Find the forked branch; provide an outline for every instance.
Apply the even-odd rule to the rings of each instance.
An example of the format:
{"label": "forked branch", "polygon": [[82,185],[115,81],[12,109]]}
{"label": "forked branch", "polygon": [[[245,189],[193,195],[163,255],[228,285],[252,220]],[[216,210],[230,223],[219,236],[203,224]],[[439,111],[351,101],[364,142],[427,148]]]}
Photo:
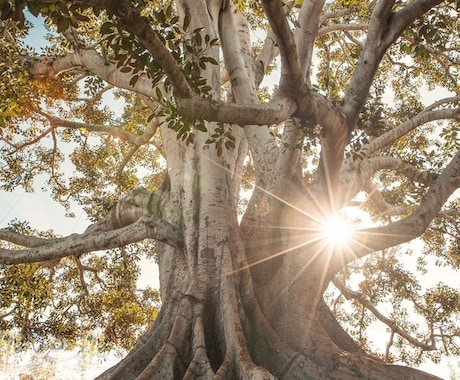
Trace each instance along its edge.
{"label": "forked branch", "polygon": [[335,274],[347,264],[370,253],[374,252],[400,244],[407,242],[421,235],[437,215],[449,197],[456,189],[460,187],[460,151],[455,156],[430,188],[417,209],[410,215],[400,220],[381,227],[358,230],[353,233],[351,241],[348,244],[348,248],[337,254],[337,259],[332,261],[334,263],[330,269]]}

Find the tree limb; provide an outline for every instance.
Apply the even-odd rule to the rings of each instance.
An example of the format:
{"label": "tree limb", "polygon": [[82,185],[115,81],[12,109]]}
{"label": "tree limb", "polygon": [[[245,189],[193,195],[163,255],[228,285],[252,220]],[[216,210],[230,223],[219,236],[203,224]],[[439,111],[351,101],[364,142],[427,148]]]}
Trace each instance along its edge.
{"label": "tree limb", "polygon": [[324,6],[325,1],[323,0],[317,1],[309,0],[307,1],[303,1],[300,12],[299,19],[300,28],[297,37],[297,47],[301,69],[302,79],[306,82],[308,87],[310,88],[311,81],[310,77],[311,73],[311,68],[313,55],[314,43],[317,37],[320,20],[321,12]]}
{"label": "tree limb", "polygon": [[[201,98],[197,96],[183,98],[176,96],[176,103],[179,110],[183,115],[195,118],[240,125],[267,125],[278,124],[284,121],[298,109],[295,101],[287,97],[276,97],[266,104],[239,104]],[[62,62],[63,58],[54,61],[52,69],[48,70],[43,61],[36,61],[30,58],[27,62],[32,62],[31,66],[26,64],[28,72],[32,75],[44,75],[51,77],[60,73],[64,69],[69,70],[80,67],[84,67],[94,74],[112,85],[119,87],[159,100],[152,82],[146,75],[140,75],[135,85],[130,85],[131,74],[122,72],[113,64],[107,63],[94,49],[81,49],[80,51],[72,53]]]}
{"label": "tree limb", "polygon": [[406,207],[396,206],[387,203],[382,194],[374,184],[368,183],[364,189],[367,193],[370,199],[374,206],[378,209],[379,213],[379,217],[384,216],[404,215],[407,214],[408,210]]}
{"label": "tree limb", "polygon": [[363,31],[367,29],[368,25],[366,24],[332,24],[330,25],[324,26],[319,29],[317,37],[319,37],[332,32],[337,31],[354,31],[359,30]]}
{"label": "tree limb", "polygon": [[90,0],[88,1],[77,1],[77,3],[87,4],[99,7],[108,10],[117,16],[123,25],[138,38],[143,45],[157,61],[164,71],[178,95],[185,97],[191,97],[193,93],[182,71],[174,58],[153,29],[148,18],[142,16],[140,12],[133,7],[126,1],[100,0]]}
{"label": "tree limb", "polygon": [[[59,127],[71,129],[83,129],[90,132],[105,133],[131,143],[137,147],[148,143],[152,136],[150,131],[156,131],[156,127],[152,128],[147,127],[144,134],[140,135],[130,132],[120,127],[116,126],[97,125],[80,122],[76,122],[62,119],[58,117],[41,112],[38,112],[48,118],[53,127]],[[150,123],[155,124],[157,120],[153,119]]]}
{"label": "tree limb", "polygon": [[304,78],[302,76],[302,71],[301,64],[299,60],[298,51],[293,34],[287,21],[285,14],[283,3],[279,1],[263,0],[262,4],[279,48],[281,59],[281,70],[280,91],[289,91],[289,93],[300,93],[303,89]]}
{"label": "tree limb", "polygon": [[145,215],[140,217],[137,221],[119,229],[92,233],[74,234],[56,241],[33,248],[20,250],[0,249],[0,264],[6,265],[47,261],[61,258],[73,255],[79,255],[88,252],[119,247],[149,238],[155,239],[170,245],[181,250],[183,245],[181,233],[172,225],[160,218],[154,215]]}
{"label": "tree limb", "polygon": [[354,231],[351,238],[346,247],[340,252],[336,252],[336,258],[331,266],[332,273],[335,273],[349,263],[370,253],[374,252],[407,242],[421,235],[438,214],[442,207],[449,197],[456,189],[460,187],[460,152],[458,152],[442,173],[436,180],[430,188],[418,208],[414,210],[412,214],[402,219],[384,226]]}
{"label": "tree limb", "polygon": [[358,119],[361,110],[366,100],[367,95],[375,74],[383,56],[386,51],[396,40],[409,24],[435,6],[441,3],[443,0],[416,0],[410,3],[396,13],[391,12],[394,0],[382,0],[377,2],[370,19],[367,38],[357,64],[357,66],[350,82],[343,100],[343,107],[350,128],[354,128]]}
{"label": "tree limb", "polygon": [[[389,145],[405,135],[409,132],[422,125],[432,121],[438,120],[449,119],[460,120],[460,108],[436,110],[430,110],[433,108],[442,104],[447,101],[447,99],[435,103],[424,110],[420,113],[380,136],[376,138],[371,142],[363,146],[358,153],[360,157],[364,158],[368,157],[376,151]],[[448,99],[458,99],[456,97]]]}
{"label": "tree limb", "polygon": [[51,243],[59,242],[62,238],[51,239],[35,237],[36,236],[25,235],[6,228],[0,230],[0,240],[6,241],[10,243],[25,247],[32,248],[39,247]]}
{"label": "tree limb", "polygon": [[[257,83],[254,67],[254,61],[251,55],[252,49],[249,39],[249,30],[246,19],[239,13],[235,13],[231,6],[221,12],[221,27],[219,31],[223,55],[224,55],[226,68],[230,75],[231,83],[231,89],[234,100],[240,104],[258,104]],[[278,147],[274,138],[270,133],[269,128],[260,128],[254,125],[254,120],[244,125],[244,130],[248,145],[255,164],[256,175],[259,181],[261,178],[261,173],[260,168],[264,168],[272,165],[273,153],[278,151]]]}
{"label": "tree limb", "polygon": [[361,161],[348,163],[343,168],[341,174],[339,190],[336,195],[336,201],[338,206],[346,204],[360,191],[368,187],[374,174],[380,170],[393,170],[402,175],[414,181],[430,186],[436,178],[437,174],[427,171],[421,171],[411,165],[404,162],[400,158],[385,156],[376,156]]}
{"label": "tree limb", "polygon": [[333,283],[340,291],[346,299],[353,299],[357,301],[367,309],[380,321],[386,325],[395,333],[396,333],[405,339],[414,346],[426,351],[431,351],[436,349],[435,341],[431,335],[429,338],[429,344],[420,341],[416,339],[410,335],[402,328],[397,325],[390,319],[385,316],[369,301],[359,292],[351,290],[343,284],[338,281],[333,280]]}
{"label": "tree limb", "polygon": [[389,24],[390,32],[387,36],[388,41],[394,42],[399,35],[413,22],[434,7],[438,5],[444,1],[442,0],[414,0],[401,9],[393,15],[391,19]]}

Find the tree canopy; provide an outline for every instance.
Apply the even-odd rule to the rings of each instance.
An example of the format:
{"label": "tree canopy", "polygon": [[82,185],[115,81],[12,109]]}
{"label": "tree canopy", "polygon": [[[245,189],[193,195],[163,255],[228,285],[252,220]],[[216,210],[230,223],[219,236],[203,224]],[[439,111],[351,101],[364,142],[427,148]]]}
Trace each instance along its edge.
{"label": "tree canopy", "polygon": [[[75,204],[85,210],[89,227],[66,237],[30,221],[14,220],[0,230],[0,327],[5,340],[14,339],[16,350],[78,344],[93,336],[100,351],[124,348],[130,353],[100,378],[323,378],[433,378],[405,367],[460,354],[460,289],[453,279],[460,266],[460,203],[457,190],[460,186],[460,2],[452,0],[374,1],[337,0],[329,1],[158,0],[18,1],[0,1],[0,189],[7,192],[20,187],[30,193],[40,187],[72,217]],[[137,286],[144,259],[158,261],[160,289]],[[24,41],[37,17],[42,17],[49,29],[46,47],[30,47]],[[372,341],[376,325],[387,331],[379,345]],[[328,226],[339,219],[346,224],[334,224],[331,240],[325,235]]]}

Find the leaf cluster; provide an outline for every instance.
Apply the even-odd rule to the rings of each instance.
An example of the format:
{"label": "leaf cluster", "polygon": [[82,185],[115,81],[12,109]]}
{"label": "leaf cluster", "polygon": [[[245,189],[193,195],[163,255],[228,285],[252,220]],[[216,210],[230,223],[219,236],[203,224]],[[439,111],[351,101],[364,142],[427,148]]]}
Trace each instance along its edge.
{"label": "leaf cluster", "polygon": [[[88,255],[79,258],[71,257],[56,261],[0,267],[1,284],[0,289],[0,333],[4,336],[11,336],[15,330],[19,332],[15,339],[15,350],[20,351],[33,347],[40,352],[63,344],[70,349],[92,334],[101,335],[98,339],[98,351],[109,351],[115,347],[129,349],[138,337],[144,326],[155,319],[159,304],[159,293],[149,287],[137,289],[137,280],[140,273],[140,261],[144,256],[140,247],[129,246],[106,254],[101,253]],[[29,234],[39,235],[27,223],[15,221],[9,228]],[[40,235],[48,237],[54,237],[48,232]]]}

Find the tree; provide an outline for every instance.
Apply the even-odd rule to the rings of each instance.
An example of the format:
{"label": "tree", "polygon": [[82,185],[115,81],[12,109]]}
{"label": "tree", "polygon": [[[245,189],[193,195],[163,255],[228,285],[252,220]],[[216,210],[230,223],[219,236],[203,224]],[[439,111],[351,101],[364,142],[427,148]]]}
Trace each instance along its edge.
{"label": "tree", "polygon": [[[421,236],[427,248],[417,264],[421,270],[431,255],[444,265],[458,269],[458,200],[450,197],[460,185],[459,124],[459,88],[458,2],[437,0],[391,1],[234,1],[92,1],[2,1],[2,69],[2,189],[7,190],[19,185],[30,189],[35,176],[46,173],[53,198],[68,206],[72,200],[82,204],[93,223],[85,232],[65,237],[35,236],[29,226],[18,221],[0,231],[3,247],[0,252],[4,278],[14,279],[24,263],[32,263],[41,275],[33,299],[27,291],[16,291],[37,306],[59,265],[74,265],[63,281],[82,280],[84,289],[70,291],[79,296],[67,308],[77,306],[87,320],[89,312],[80,306],[92,299],[91,314],[102,304],[93,301],[107,278],[113,278],[120,293],[111,312],[129,300],[138,269],[135,262],[143,250],[157,257],[160,273],[161,309],[156,317],[153,304],[132,315],[147,315],[142,321],[118,317],[112,325],[124,329],[156,318],[123,359],[99,379],[164,378],[427,379],[436,377],[393,363],[399,359],[411,364],[424,359],[425,352],[458,354],[460,298],[457,290],[442,283],[426,290],[401,261],[408,253],[400,245]],[[327,244],[323,227],[351,206],[369,214],[375,226],[355,229],[346,244]],[[56,31],[43,55],[35,58],[20,42],[21,33],[29,27],[24,10],[34,15],[42,14]],[[365,329],[375,318],[386,324],[392,333],[385,356],[366,353]],[[118,119],[105,108],[101,98],[110,91],[123,100],[124,112]],[[424,105],[419,91],[423,86],[450,94]],[[70,339],[81,326],[76,316],[72,328],[57,323],[48,325]],[[261,88],[264,78],[276,64],[275,57],[280,58],[275,88]],[[404,310],[408,301],[427,328],[417,331]],[[18,315],[19,303],[11,296],[3,314]],[[250,26],[262,37],[258,44],[250,43]],[[327,291],[336,298],[332,312],[323,296]],[[379,307],[392,302],[393,315],[384,315]],[[355,309],[340,306],[346,298],[353,301]],[[357,342],[344,330],[338,319],[349,327]],[[65,315],[50,312],[52,322]],[[129,287],[120,283],[126,271]],[[25,313],[16,323],[30,322]],[[65,169],[70,159],[74,174]],[[90,319],[106,318],[95,313]]]}

